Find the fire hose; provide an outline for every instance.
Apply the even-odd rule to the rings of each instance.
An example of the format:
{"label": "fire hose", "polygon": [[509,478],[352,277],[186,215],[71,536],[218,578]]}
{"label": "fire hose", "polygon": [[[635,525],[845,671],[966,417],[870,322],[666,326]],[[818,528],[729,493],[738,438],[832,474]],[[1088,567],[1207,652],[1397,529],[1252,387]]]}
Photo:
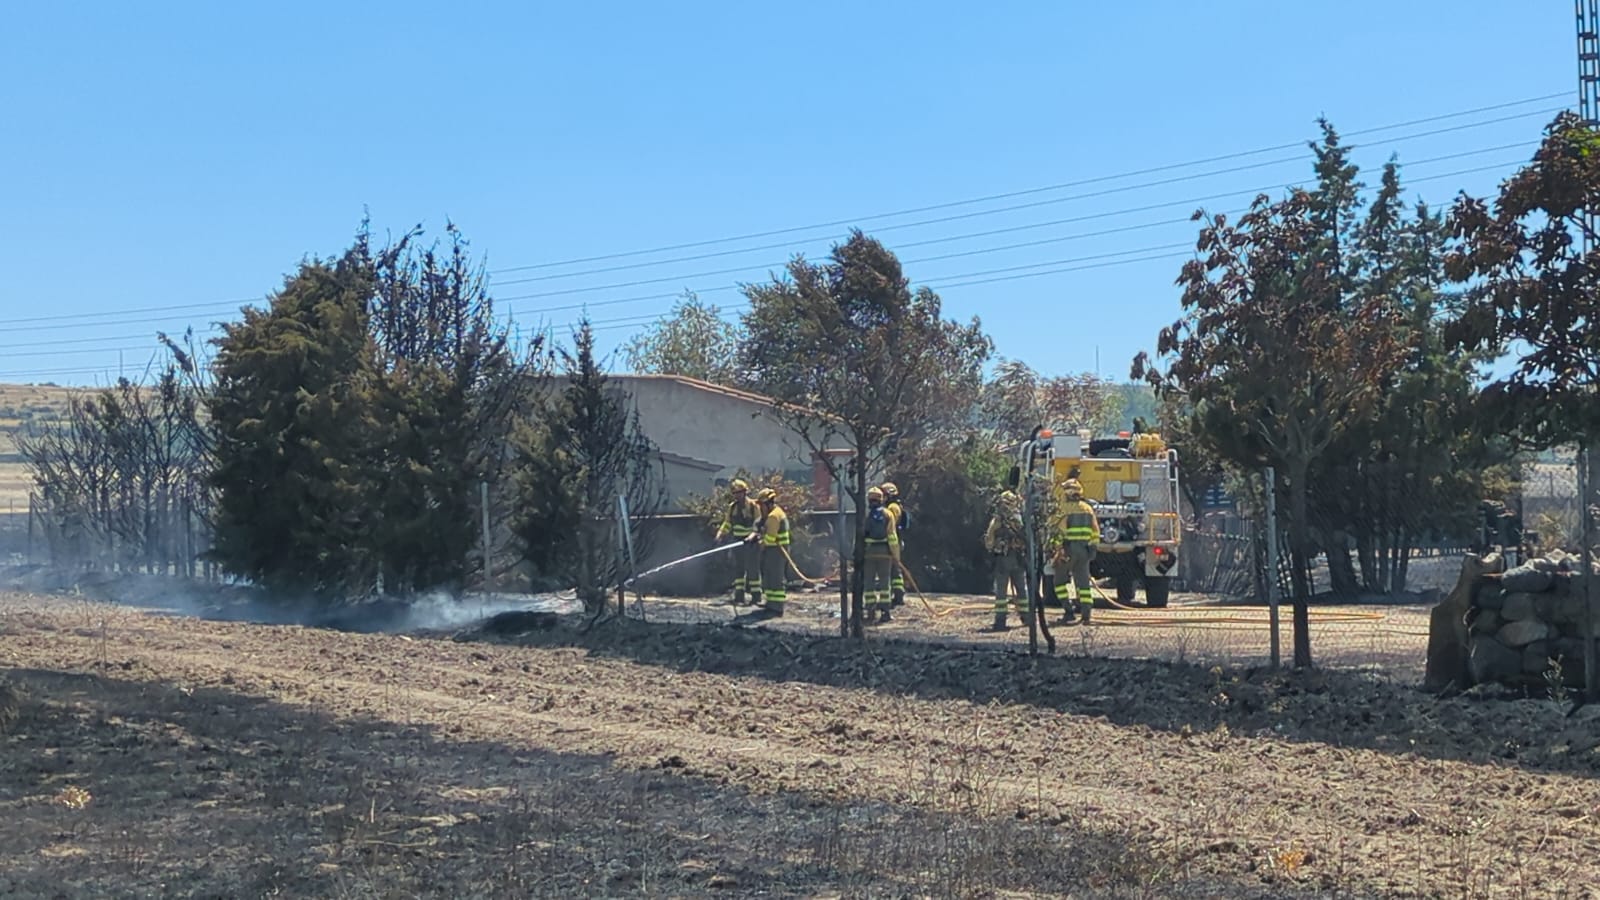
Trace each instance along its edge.
{"label": "fire hose", "polygon": [[939,615],[923,593],[909,570],[900,559],[896,558],[895,563],[907,582],[911,587],[928,612],[936,617],[940,616]]}
{"label": "fire hose", "polygon": [[[693,561],[744,546],[746,542],[741,540],[702,551],[668,562],[632,576],[622,582],[625,587],[641,579]],[[799,578],[809,584],[815,585],[825,583],[826,579],[815,579],[808,576],[800,569],[791,556],[787,547],[777,544],[777,549],[781,552],[788,564]]]}
{"label": "fire hose", "polygon": [[[1148,610],[1120,603],[1097,585],[1093,585],[1094,592],[1115,611],[1138,614],[1128,618],[1101,618],[1096,624],[1107,626],[1180,627],[1216,628],[1222,630],[1236,630],[1240,626],[1258,626],[1264,624],[1264,619],[1251,615],[1241,615],[1247,611],[1266,612],[1249,607],[1231,607],[1207,609],[1187,609],[1180,613],[1153,614]],[[992,603],[957,603],[938,608],[931,602],[904,563],[896,559],[896,566],[930,615],[941,619],[960,612],[994,609]],[[1309,610],[1309,617],[1312,621],[1328,624],[1342,622],[1380,622],[1388,617],[1382,612],[1368,612]],[[739,547],[743,542],[733,542],[696,553],[655,567],[626,579],[625,585],[675,567]],[[808,584],[822,584],[827,580],[811,578],[801,571],[786,547],[779,545],[779,549],[794,572]]]}
{"label": "fire hose", "polygon": [[695,560],[737,548],[745,542],[740,541],[716,547],[671,561],[630,577],[623,582],[623,586],[627,586],[638,580]]}

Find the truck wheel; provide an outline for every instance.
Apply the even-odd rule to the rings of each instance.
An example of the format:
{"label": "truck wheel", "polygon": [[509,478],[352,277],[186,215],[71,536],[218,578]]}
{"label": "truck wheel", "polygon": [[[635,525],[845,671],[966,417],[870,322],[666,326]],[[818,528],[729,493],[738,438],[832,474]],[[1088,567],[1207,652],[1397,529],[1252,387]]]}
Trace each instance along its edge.
{"label": "truck wheel", "polygon": [[1144,581],[1146,604],[1149,608],[1167,608],[1169,601],[1171,581],[1170,577],[1147,577]]}
{"label": "truck wheel", "polygon": [[1130,575],[1121,575],[1116,578],[1116,598],[1118,603],[1124,606],[1130,606],[1135,602],[1136,586],[1136,579]]}

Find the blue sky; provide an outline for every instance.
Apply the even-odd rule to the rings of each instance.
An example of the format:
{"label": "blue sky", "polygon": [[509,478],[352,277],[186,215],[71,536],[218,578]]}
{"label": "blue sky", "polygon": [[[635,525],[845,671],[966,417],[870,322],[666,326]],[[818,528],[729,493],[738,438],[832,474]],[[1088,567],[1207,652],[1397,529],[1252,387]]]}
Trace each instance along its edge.
{"label": "blue sky", "polygon": [[[553,325],[563,334],[587,306],[605,348],[617,346],[688,287],[726,308],[740,305],[736,282],[759,280],[795,252],[821,257],[846,228],[800,226],[849,220],[898,251],[912,279],[938,288],[952,317],[981,316],[1000,352],[1051,374],[1095,370],[1116,378],[1180,311],[1172,282],[1196,227],[1181,220],[1196,206],[1235,210],[1258,188],[1295,183],[1309,174],[1309,153],[1285,149],[1190,167],[1178,164],[1312,139],[1319,113],[1348,133],[1501,104],[1500,109],[1352,136],[1364,167],[1398,154],[1413,194],[1443,204],[1460,190],[1485,195],[1530,152],[1553,108],[1577,102],[1572,15],[1564,4],[1345,2],[923,3],[459,4],[12,4],[0,33],[0,109],[7,111],[0,163],[0,380],[94,384],[143,367],[157,330],[205,329],[269,294],[305,255],[333,255],[347,245],[366,208],[379,232],[457,222],[488,261],[502,305],[524,326]],[[902,216],[875,215],[1023,190],[1026,195]],[[715,240],[689,249],[571,264],[566,261]],[[781,230],[785,233],[739,242],[723,238]]]}

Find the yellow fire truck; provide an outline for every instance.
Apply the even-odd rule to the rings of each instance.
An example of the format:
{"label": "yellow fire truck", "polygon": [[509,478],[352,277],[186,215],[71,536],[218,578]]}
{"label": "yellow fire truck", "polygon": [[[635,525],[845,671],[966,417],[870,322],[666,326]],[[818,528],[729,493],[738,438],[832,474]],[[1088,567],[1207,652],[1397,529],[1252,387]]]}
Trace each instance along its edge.
{"label": "yellow fire truck", "polygon": [[1048,472],[1048,489],[1053,490],[1068,478],[1076,478],[1083,487],[1084,498],[1094,507],[1101,527],[1100,543],[1090,570],[1095,577],[1114,579],[1118,603],[1132,603],[1137,588],[1142,585],[1148,607],[1167,607],[1182,538],[1177,452],[1156,433],[1121,433],[1114,437],[1096,438],[1087,430],[1064,436],[1042,429],[1024,444],[1022,472],[1040,488]]}

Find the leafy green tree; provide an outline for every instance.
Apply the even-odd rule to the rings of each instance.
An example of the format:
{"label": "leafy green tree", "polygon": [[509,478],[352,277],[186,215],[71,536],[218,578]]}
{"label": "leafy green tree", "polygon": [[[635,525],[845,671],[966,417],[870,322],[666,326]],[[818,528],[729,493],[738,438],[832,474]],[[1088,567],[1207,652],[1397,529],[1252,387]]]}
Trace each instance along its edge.
{"label": "leafy green tree", "polygon": [[562,374],[539,416],[521,424],[513,436],[521,510],[514,527],[529,557],[546,574],[567,575],[575,580],[579,597],[592,612],[603,611],[608,589],[623,578],[618,498],[625,497],[634,526],[635,550],[641,556],[649,550],[651,517],[665,504],[662,465],[658,449],[644,436],[625,393],[612,386],[595,354],[593,329],[585,319],[575,334],[573,349],[560,348]]}
{"label": "leafy green tree", "polygon": [[[741,347],[740,366],[755,388],[778,400],[777,412],[814,451],[824,450],[837,438],[854,451],[851,462],[834,476],[848,479],[847,489],[857,509],[865,509],[869,474],[880,469],[893,452],[908,453],[930,438],[964,424],[982,389],[982,367],[993,348],[976,319],[965,325],[943,318],[939,296],[925,287],[913,290],[896,257],[880,243],[857,230],[820,265],[796,256],[779,279],[743,288],[750,305],[743,318],[747,336]],[[851,631],[862,635],[862,581],[852,577]],[[857,516],[853,556],[854,570],[859,576],[865,556],[865,517]]]}
{"label": "leafy green tree", "polygon": [[1592,216],[1600,213],[1600,133],[1586,126],[1576,114],[1567,110],[1554,117],[1530,163],[1504,182],[1493,204],[1464,194],[1451,209],[1445,229],[1454,242],[1445,260],[1449,278],[1468,286],[1469,303],[1449,337],[1459,345],[1477,350],[1514,352],[1515,368],[1486,388],[1484,408],[1491,424],[1532,447],[1544,448],[1571,441],[1594,442],[1600,435],[1600,405],[1594,400],[1600,375],[1600,239],[1591,226]]}
{"label": "leafy green tree", "polygon": [[996,365],[994,377],[985,383],[981,397],[981,411],[985,426],[1008,439],[1022,440],[1038,425],[1067,429],[1090,428],[1098,433],[1115,429],[1121,422],[1126,400],[1119,387],[1090,373],[1048,377],[1042,376],[1020,360],[1003,359]]}
{"label": "leafy green tree", "polygon": [[738,352],[741,328],[726,319],[717,305],[704,303],[694,293],[687,293],[668,314],[627,342],[623,348],[624,360],[631,371],[641,374],[681,375],[723,385],[738,385],[741,381],[738,365]]}
{"label": "leafy green tree", "polygon": [[[1396,338],[1403,350],[1388,373],[1379,373],[1384,384],[1368,417],[1349,422],[1312,472],[1312,516],[1319,542],[1327,553],[1332,590],[1339,595],[1404,590],[1411,549],[1422,542],[1467,531],[1484,491],[1483,472],[1506,459],[1504,448],[1486,440],[1473,421],[1478,366],[1484,358],[1445,347],[1441,335],[1460,306],[1443,288],[1443,245],[1440,219],[1421,203],[1410,215],[1404,206],[1398,166],[1392,161],[1383,167],[1379,186],[1364,212],[1357,169],[1338,152],[1336,135],[1324,122],[1325,142],[1318,149],[1317,221],[1340,284],[1340,303],[1385,307],[1393,312]],[[1360,578],[1347,550],[1354,544]]]}
{"label": "leafy green tree", "polygon": [[1164,371],[1143,353],[1134,361],[1134,378],[1147,378],[1162,396],[1184,396],[1201,418],[1196,433],[1211,441],[1216,454],[1241,468],[1276,467],[1285,493],[1293,568],[1294,665],[1311,666],[1308,607],[1310,592],[1305,574],[1313,551],[1309,479],[1314,466],[1350,423],[1367,417],[1400,350],[1394,338],[1393,313],[1384,304],[1357,299],[1345,304],[1336,252],[1325,239],[1325,206],[1306,190],[1295,190],[1277,203],[1260,196],[1237,223],[1199,213],[1206,221],[1198,241],[1198,257],[1186,264],[1179,279],[1185,316],[1161,332],[1157,352],[1167,362]]}
{"label": "leafy green tree", "polygon": [[215,440],[215,467],[211,480],[218,492],[213,554],[224,570],[275,590],[331,601],[373,590],[380,566],[367,537],[371,511],[379,506],[370,473],[382,432],[372,413],[378,377],[375,345],[369,330],[368,301],[374,289],[373,271],[361,249],[355,247],[336,260],[308,260],[270,299],[269,308],[245,307],[242,321],[225,324],[223,336],[216,341],[215,390],[208,406]]}
{"label": "leafy green tree", "polygon": [[[1455,242],[1446,260],[1451,279],[1468,284],[1470,302],[1451,338],[1461,346],[1515,354],[1514,369],[1485,390],[1485,418],[1524,445],[1542,449],[1566,442],[1578,443],[1591,482],[1578,503],[1581,565],[1587,571],[1595,554],[1594,527],[1600,504],[1593,482],[1600,453],[1600,299],[1600,236],[1593,225],[1600,213],[1600,133],[1567,110],[1555,116],[1530,163],[1504,182],[1492,206],[1480,199],[1462,195],[1450,212],[1448,229]],[[1592,638],[1586,649],[1586,686],[1591,696],[1600,691],[1600,651]]]}
{"label": "leafy green tree", "polygon": [[[545,371],[542,340],[536,339],[519,354],[512,347],[508,326],[496,322],[484,268],[472,260],[466,240],[454,224],[446,224],[447,243],[419,246],[420,226],[387,247],[368,251],[365,232],[357,246],[370,257],[374,280],[370,319],[379,372],[375,414],[382,432],[380,471],[371,476],[384,482],[371,523],[385,590],[401,593],[464,586],[474,569],[485,582],[495,573],[482,571],[480,483],[489,485],[491,498],[500,496],[507,456],[502,449],[530,380]],[[491,500],[492,526],[502,518]]]}

